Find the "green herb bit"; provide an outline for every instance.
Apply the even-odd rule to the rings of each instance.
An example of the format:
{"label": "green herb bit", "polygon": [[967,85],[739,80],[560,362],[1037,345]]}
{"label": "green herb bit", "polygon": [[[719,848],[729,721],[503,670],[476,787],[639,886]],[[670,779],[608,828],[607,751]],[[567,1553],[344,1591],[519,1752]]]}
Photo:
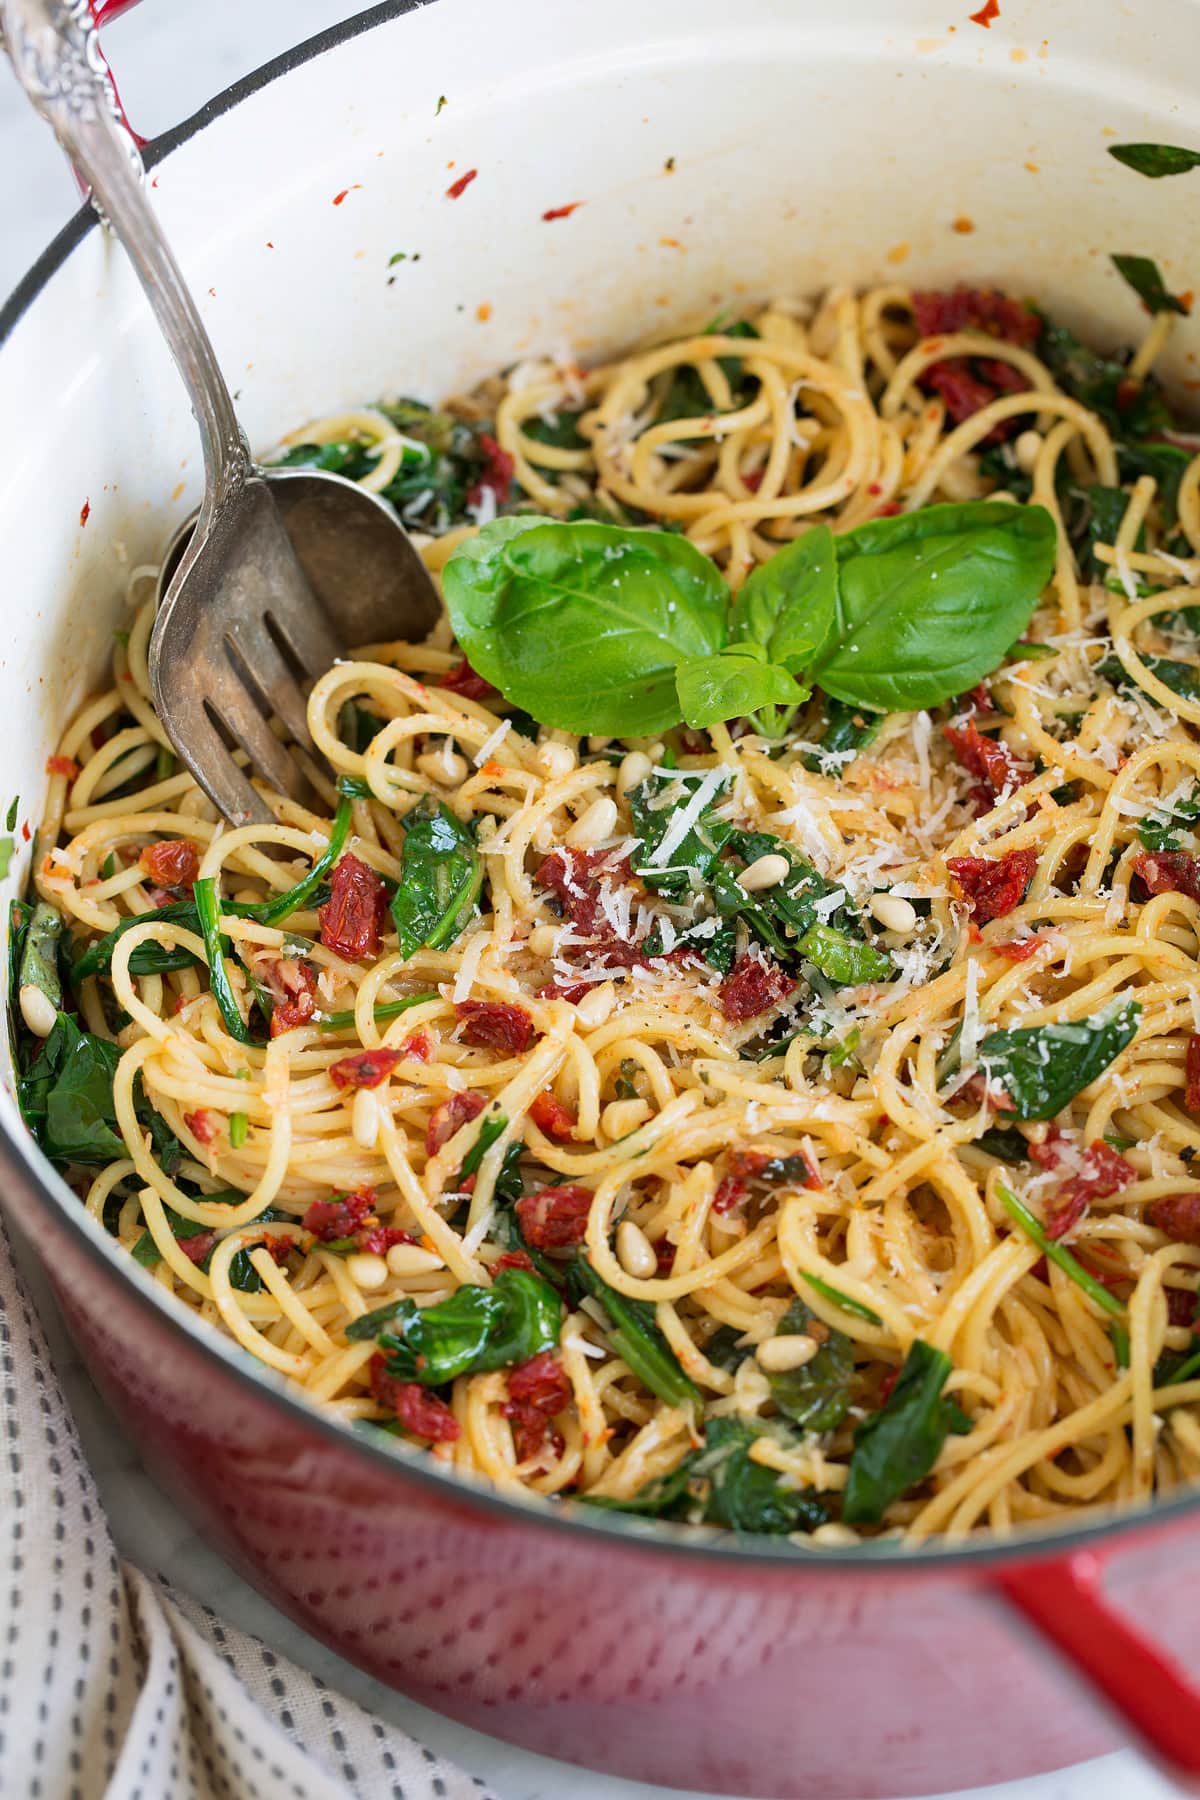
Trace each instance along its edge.
{"label": "green herb bit", "polygon": [[39,901],[34,908],[25,937],[20,965],[19,988],[33,987],[49,1002],[56,1013],[61,1009],[63,996],[58,967],[58,953],[64,927],[63,919],[57,910],[46,901]]}
{"label": "green herb bit", "polygon": [[239,1042],[248,1043],[253,1041],[249,1027],[243,1017],[230,981],[226,957],[227,940],[222,939],[219,929],[218,902],[215,877],[198,878],[194,885],[194,902],[204,942],[209,969],[211,989],[227,1031]]}
{"label": "green herb bit", "polygon": [[873,1309],[843,1292],[823,1279],[807,1271],[801,1271],[802,1279],[816,1292],[832,1304],[874,1326],[882,1327],[884,1321]]}
{"label": "green herb bit", "polygon": [[231,1148],[236,1150],[243,1147],[247,1139],[249,1123],[248,1116],[245,1112],[238,1111],[231,1113],[229,1119],[229,1137]]}
{"label": "green herb bit", "polygon": [[[400,1016],[413,1007],[438,998],[437,994],[432,992],[415,994],[393,1002],[382,1003],[375,1006],[373,1017],[377,1026]],[[354,1028],[356,1015],[352,1009],[333,1013],[317,1021],[319,1029],[330,1032]]]}
{"label": "green herb bit", "polygon": [[1181,299],[1168,291],[1158,266],[1152,259],[1141,255],[1113,254],[1110,259],[1118,272],[1138,296],[1152,316],[1166,310],[1185,316],[1188,308]]}
{"label": "green herb bit", "polygon": [[11,833],[16,827],[19,809],[19,796],[15,796],[9,807],[5,820],[5,829]]}
{"label": "green herb bit", "polygon": [[1017,1196],[999,1182],[996,1191],[1007,1212],[1021,1227],[1046,1257],[1064,1271],[1108,1316],[1124,1321],[1126,1307],[1083,1267],[1065,1246],[1048,1236],[1042,1224]]}
{"label": "green herb bit", "polygon": [[1107,146],[1108,153],[1117,161],[1137,173],[1151,179],[1156,179],[1183,174],[1200,165],[1200,152],[1182,147],[1152,143],[1139,142]]}
{"label": "green herb bit", "polygon": [[601,1302],[612,1324],[609,1340],[612,1349],[627,1362],[633,1373],[652,1392],[670,1406],[699,1406],[701,1397],[697,1389],[684,1373],[675,1354],[656,1324],[652,1307],[624,1296],[609,1287],[593,1268],[585,1253],[579,1252],[571,1264],[572,1273],[584,1289]]}

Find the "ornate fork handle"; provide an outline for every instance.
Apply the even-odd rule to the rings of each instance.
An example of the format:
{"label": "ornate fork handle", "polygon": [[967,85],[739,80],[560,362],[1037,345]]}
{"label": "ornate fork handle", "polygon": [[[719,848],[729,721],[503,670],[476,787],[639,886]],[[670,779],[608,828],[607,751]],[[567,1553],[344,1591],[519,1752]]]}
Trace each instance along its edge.
{"label": "ornate fork handle", "polygon": [[217,499],[245,480],[252,464],[210,341],[145,192],[139,149],[119,112],[88,0],[0,0],[0,35],[21,86],[91,190],[93,203],[122,243],[156,315],[186,387],[201,432],[208,498]]}

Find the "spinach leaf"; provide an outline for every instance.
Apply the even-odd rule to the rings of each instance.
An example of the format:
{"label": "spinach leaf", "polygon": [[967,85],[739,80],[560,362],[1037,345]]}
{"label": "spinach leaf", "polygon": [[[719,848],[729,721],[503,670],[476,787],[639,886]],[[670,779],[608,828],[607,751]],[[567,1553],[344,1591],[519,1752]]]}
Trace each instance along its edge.
{"label": "spinach leaf", "polygon": [[1135,1000],[1114,1001],[1102,1011],[1078,1021],[991,1032],[980,1041],[977,1061],[990,1079],[996,1081],[1012,1100],[1014,1109],[1008,1116],[1013,1121],[1050,1120],[1113,1062],[1135,1037],[1143,1008]]}
{"label": "spinach leaf", "polygon": [[1118,272],[1138,296],[1148,311],[1153,315],[1166,311],[1186,316],[1187,308],[1182,300],[1168,291],[1157,264],[1149,257],[1116,253],[1110,259]]}
{"label": "spinach leaf", "polygon": [[768,1374],[767,1379],[776,1407],[794,1424],[814,1433],[834,1431],[847,1414],[854,1368],[853,1343],[848,1336],[825,1325],[799,1297],[791,1302],[778,1324],[776,1335],[807,1335],[818,1339],[819,1349],[809,1362],[794,1370]]}
{"label": "spinach leaf", "polygon": [[34,908],[25,933],[20,963],[18,989],[32,985],[49,1000],[56,1011],[60,1010],[63,996],[58,964],[59,947],[64,923],[61,914],[49,903],[39,900]]}
{"label": "spinach leaf", "polygon": [[521,516],[494,521],[453,553],[443,572],[444,594],[456,637],[472,666],[510,700],[547,724],[587,734],[638,735],[661,731],[681,718],[674,673],[679,662],[719,652],[727,635],[728,590],[716,566],[685,538],[668,532],[627,528],[590,521],[571,523]]}
{"label": "spinach leaf", "polygon": [[[1149,671],[1170,690],[1186,698],[1200,698],[1200,664],[1139,652],[1141,659]],[[1094,673],[1110,681],[1119,689],[1129,689],[1138,685],[1115,654],[1105,658],[1095,666]]]}
{"label": "spinach leaf", "polygon": [[[455,1179],[459,1188],[467,1178],[477,1172],[487,1150],[496,1142],[508,1125],[508,1119],[503,1113],[488,1113],[483,1119],[478,1136],[464,1157]],[[524,1184],[520,1169],[520,1160],[525,1148],[523,1142],[517,1141],[508,1146],[494,1185],[494,1195],[499,1200],[511,1203],[522,1196]]]}
{"label": "spinach leaf", "polygon": [[[437,993],[417,993],[397,1001],[378,1004],[374,1009],[374,1021],[377,1026],[401,1015],[412,1007],[438,998]],[[332,1032],[354,1027],[356,1015],[352,1009],[327,1015],[317,1021],[319,1029]]]}
{"label": "spinach leaf", "polygon": [[[263,1284],[258,1270],[250,1260],[249,1249],[241,1249],[230,1259],[229,1274],[231,1285],[240,1291],[254,1293],[261,1291]],[[173,1236],[177,1241],[197,1237],[214,1228],[186,1219],[172,1208],[166,1207],[164,1211]],[[160,1260],[156,1242],[148,1228],[132,1247],[131,1255],[144,1267],[153,1268]],[[208,1204],[241,1205],[247,1196],[236,1190],[227,1190],[222,1192],[196,1195]],[[268,1206],[252,1223],[278,1220],[287,1216]],[[198,1265],[206,1273],[209,1269],[215,1244]]]}
{"label": "spinach leaf", "polygon": [[700,1405],[700,1393],[684,1373],[673,1351],[655,1322],[654,1309],[648,1304],[627,1298],[609,1287],[593,1268],[585,1253],[579,1252],[571,1263],[571,1277],[581,1289],[600,1301],[611,1322],[610,1345],[648,1389],[671,1406]]}
{"label": "spinach leaf", "polygon": [[837,986],[849,986],[890,979],[895,973],[895,965],[891,956],[868,943],[816,921],[795,946],[796,953],[819,970]]}
{"label": "spinach leaf", "polygon": [[352,810],[349,796],[341,795],[333,818],[328,846],[314,862],[307,875],[289,889],[262,902],[249,903],[229,902],[225,910],[239,917],[252,919],[273,927],[308,903],[341,857],[350,828]]}
{"label": "spinach leaf", "polygon": [[222,937],[219,928],[219,907],[215,877],[197,879],[193,890],[197,914],[205,946],[209,970],[210,987],[226,1029],[237,1041],[248,1043],[253,1041],[252,1033],[242,1014],[230,980],[226,958],[229,947],[228,939]]}
{"label": "spinach leaf", "polygon": [[[702,887],[733,827],[714,816],[714,810],[724,799],[729,777],[723,773],[718,783],[711,782],[711,771],[672,771],[670,780],[652,776],[630,791],[628,798],[634,831],[641,845],[633,870],[648,888],[680,899]],[[663,856],[657,853],[675,824],[681,809],[692,809],[702,787],[708,796],[681,839]]]}
{"label": "spinach leaf", "polygon": [[857,1427],[843,1500],[842,1518],[849,1524],[878,1523],[891,1503],[926,1478],[933,1467],[948,1433],[964,1434],[972,1428],[969,1420],[956,1403],[943,1399],[942,1390],[953,1366],[949,1355],[917,1339],[911,1345],[897,1381],[885,1404]]}
{"label": "spinach leaf", "polygon": [[[1082,572],[1090,579],[1103,581],[1112,572],[1096,555],[1097,543],[1114,544],[1129,503],[1129,496],[1123,488],[1092,484],[1085,489],[1087,517],[1085,542],[1081,559]],[[1144,527],[1139,533],[1135,548],[1144,549]]]}
{"label": "spinach leaf", "polygon": [[703,1353],[707,1360],[715,1366],[732,1374],[753,1352],[753,1348],[741,1342],[744,1334],[737,1326],[724,1325],[719,1327],[701,1347]]}
{"label": "spinach leaf", "polygon": [[[1192,459],[1192,453],[1178,444],[1165,442],[1127,444],[1117,447],[1121,479],[1131,483],[1144,474],[1152,475],[1157,485],[1157,502],[1167,524],[1174,525],[1178,516],[1178,497],[1180,482]],[[1140,532],[1136,548],[1143,548],[1145,534]],[[1189,546],[1182,550],[1183,555],[1191,554]]]}
{"label": "spinach leaf", "polygon": [[1139,439],[1173,427],[1175,420],[1156,383],[1148,376],[1138,382],[1129,376],[1126,363],[1105,357],[1080,342],[1065,326],[1045,320],[1039,352],[1060,387],[1098,415],[1115,435],[1122,439]]}
{"label": "spinach leaf", "polygon": [[885,714],[867,712],[830,696],[821,695],[825,728],[819,742],[810,749],[801,750],[801,756],[806,768],[814,772],[830,774],[839,772],[842,766],[869,745],[881,730]]}
{"label": "spinach leaf", "polygon": [[730,646],[714,654],[689,658],[679,663],[676,671],[677,693],[684,720],[691,727],[699,729],[717,722],[743,717],[770,706],[794,708],[809,697],[810,690],[799,685],[787,669],[777,663],[765,660],[760,645],[750,642]]}
{"label": "spinach leaf", "polygon": [[1055,565],[1056,529],[1046,509],[985,502],[926,507],[916,512],[872,521],[836,539],[839,585],[837,614],[806,673],[835,698],[876,711],[911,710],[935,705],[968,689],[996,668],[1027,624]]}
{"label": "spinach leaf", "polygon": [[400,883],[390,905],[401,953],[407,960],[423,947],[442,949],[453,943],[468,922],[482,888],[484,867],[471,830],[443,805],[429,798],[421,801],[406,817]]}
{"label": "spinach leaf", "polygon": [[[114,949],[120,938],[128,931],[150,919],[157,923],[177,923],[183,928],[201,936],[201,925],[195,904],[190,900],[170,904],[147,914],[134,915],[123,919],[109,932],[91,944],[71,967],[71,979],[76,987],[89,976],[109,973]],[[191,952],[178,949],[169,951],[161,944],[150,942],[138,946],[131,957],[129,967],[134,975],[160,973],[193,965],[196,961]]]}
{"label": "spinach leaf", "polygon": [[[685,363],[672,371],[666,382],[655,423],[668,423],[680,418],[709,417],[717,410],[695,367]],[[753,395],[755,383],[744,374],[742,359],[727,356],[716,359],[730,385],[732,402],[735,410],[747,404]],[[715,318],[701,335],[719,334],[727,337],[757,339],[759,334],[750,321],[740,320],[725,327]]]}
{"label": "spinach leaf", "polygon": [[822,524],[798,537],[752,571],[737,596],[731,628],[731,642],[761,645],[770,661],[798,675],[803,673],[835,624],[838,599],[838,561],[832,532]]}
{"label": "spinach leaf", "polygon": [[282,454],[272,459],[271,466],[278,468],[309,468],[338,474],[350,480],[358,481],[371,472],[378,460],[365,443],[342,440],[320,444],[302,443],[291,446]]}
{"label": "spinach leaf", "polygon": [[1108,153],[1117,161],[1140,175],[1155,179],[1182,174],[1200,165],[1200,152],[1181,147],[1151,143],[1131,143],[1107,146]]}
{"label": "spinach leaf", "polygon": [[[1042,1224],[1017,1196],[1002,1184],[997,1183],[996,1193],[1005,1209],[1038,1247],[1044,1256],[1058,1266],[1104,1311],[1112,1317],[1124,1321],[1125,1305],[1084,1268],[1062,1242],[1050,1238]],[[1126,1366],[1128,1357],[1126,1344]]]}
{"label": "spinach leaf", "polygon": [[[582,415],[582,411],[558,408],[551,419],[536,415],[522,420],[520,428],[523,435],[536,442],[554,448],[570,450],[587,450],[588,442],[578,431],[578,421]],[[555,471],[543,471],[543,475],[553,478]]]}
{"label": "spinach leaf", "polygon": [[706,1421],[703,1447],[686,1455],[673,1472],[650,1480],[629,1500],[584,1495],[579,1498],[586,1504],[639,1515],[683,1519],[723,1525],[746,1535],[776,1535],[812,1530],[829,1519],[827,1507],[814,1492],[786,1487],[777,1471],[750,1459],[750,1450],[759,1439],[770,1436],[790,1445],[795,1442],[790,1433],[757,1421],[727,1415]]}
{"label": "spinach leaf", "polygon": [[483,1372],[522,1362],[558,1344],[561,1306],[557,1292],[539,1277],[522,1270],[503,1269],[490,1289],[467,1284],[443,1301],[421,1309],[410,1298],[396,1302],[388,1323],[399,1328],[376,1332],[379,1317],[389,1308],[378,1309],[349,1327],[346,1335],[355,1340],[377,1335],[380,1348],[385,1352],[387,1373],[399,1379],[436,1387],[468,1372]]}
{"label": "spinach leaf", "polygon": [[[46,1156],[61,1164],[102,1165],[124,1157],[128,1151],[117,1127],[112,1089],[113,1077],[122,1052],[118,1045],[82,1030],[70,1014],[60,1012],[51,1034],[40,1043],[31,1063],[18,1082],[18,1099],[22,1114]],[[167,1174],[176,1168],[182,1149],[167,1124],[145,1098],[139,1078],[134,1094],[136,1116],[151,1134],[154,1153]]]}
{"label": "spinach leaf", "polygon": [[1139,838],[1146,849],[1156,852],[1177,850],[1179,846],[1178,832],[1191,830],[1200,819],[1200,782],[1193,783],[1191,793],[1176,801],[1171,809],[1149,811],[1138,823],[1137,829]]}
{"label": "spinach leaf", "polygon": [[[470,490],[485,476],[493,473],[487,439],[494,429],[492,420],[465,421],[448,412],[433,409],[406,396],[393,402],[381,401],[377,406],[408,441],[400,467],[382,493],[407,522],[439,533],[467,517]],[[493,481],[498,507],[510,505],[513,491],[500,492]]]}
{"label": "spinach leaf", "polygon": [[823,1279],[806,1271],[801,1271],[802,1279],[816,1292],[833,1304],[871,1324],[878,1326],[882,1325],[882,1318],[872,1309],[838,1289]]}
{"label": "spinach leaf", "polygon": [[973,1143],[973,1147],[983,1150],[988,1154],[1009,1165],[1019,1165],[1029,1160],[1029,1146],[1025,1137],[1015,1128],[992,1127],[982,1133]]}

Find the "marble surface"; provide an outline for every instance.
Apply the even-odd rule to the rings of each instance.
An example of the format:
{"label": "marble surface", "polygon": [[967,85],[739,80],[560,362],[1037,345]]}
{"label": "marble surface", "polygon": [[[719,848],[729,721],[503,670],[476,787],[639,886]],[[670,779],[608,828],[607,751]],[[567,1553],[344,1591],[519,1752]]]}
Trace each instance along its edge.
{"label": "marble surface", "polygon": [[[599,1776],[526,1753],[461,1727],[390,1691],[344,1662],[288,1621],[223,1565],[178,1518],[141,1469],[135,1447],[119,1432],[65,1336],[43,1282],[30,1270],[33,1286],[121,1552],[203,1599],[234,1624],[255,1633],[337,1687],[492,1783],[504,1800],[657,1800],[705,1800],[701,1797]],[[213,0],[182,7],[177,0],[149,0],[145,7],[117,22],[104,36],[129,115],[143,135],[151,136],[187,116],[212,95],[274,54],[360,9],[332,0]],[[73,210],[76,195],[71,177],[49,135],[28,110],[8,75],[0,70],[0,163],[8,172],[0,217],[0,294],[8,291]],[[1131,1752],[1036,1780],[974,1791],[974,1800],[1171,1800],[1181,1793]]]}

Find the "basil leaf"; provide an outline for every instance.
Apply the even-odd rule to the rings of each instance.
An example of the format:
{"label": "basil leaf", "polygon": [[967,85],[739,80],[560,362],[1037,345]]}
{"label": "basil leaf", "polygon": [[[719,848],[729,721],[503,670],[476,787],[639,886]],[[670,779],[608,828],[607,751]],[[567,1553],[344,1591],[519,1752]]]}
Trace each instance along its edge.
{"label": "basil leaf", "polygon": [[726,640],[728,591],[716,565],[679,534],[585,521],[569,523],[519,515],[493,522],[454,552],[443,572],[443,588],[455,635],[473,667],[511,701],[546,724],[588,734],[643,735],[664,730],[681,720],[674,670],[680,661],[719,652]]}
{"label": "basil leaf", "polygon": [[799,685],[785,668],[773,662],[763,662],[759,648],[747,642],[707,656],[689,658],[678,665],[676,679],[679,702],[685,722],[695,729],[749,715],[768,705],[797,706],[809,697],[810,690]]}
{"label": "basil leaf", "polygon": [[1152,316],[1166,310],[1184,316],[1188,310],[1183,301],[1167,290],[1160,271],[1153,259],[1144,256],[1127,254],[1112,254],[1110,259],[1118,272],[1138,296]]}
{"label": "basil leaf", "polygon": [[631,791],[628,797],[634,832],[642,844],[633,871],[648,888],[679,898],[701,887],[733,827],[714,816],[714,809],[724,799],[729,777],[722,771],[721,780],[705,789],[709,796],[665,860],[655,855],[676,822],[680,809],[690,809],[712,771],[673,771],[671,780],[652,776]]}
{"label": "basil leaf", "polygon": [[[422,1309],[408,1298],[366,1315],[349,1328],[346,1335],[357,1340],[375,1335],[386,1356],[386,1372],[400,1379],[437,1387],[467,1372],[484,1372],[522,1362],[555,1346],[559,1338],[561,1306],[555,1290],[539,1277],[522,1270],[503,1269],[490,1289],[467,1284],[443,1301]],[[398,1330],[374,1331],[376,1321],[400,1326]]]}
{"label": "basil leaf", "polygon": [[422,947],[444,949],[456,939],[466,925],[482,888],[484,868],[471,831],[447,807],[427,798],[406,816],[400,883],[390,905],[401,954],[408,960]]}
{"label": "basil leaf", "polygon": [[1150,143],[1131,143],[1107,146],[1108,153],[1117,161],[1137,173],[1151,179],[1157,179],[1182,174],[1200,165],[1200,152],[1181,147]]}
{"label": "basil leaf", "polygon": [[1134,1000],[1115,1001],[1105,1010],[1078,1021],[992,1032],[981,1040],[977,1060],[987,1076],[1003,1087],[1015,1106],[1008,1116],[1013,1122],[1050,1120],[1105,1070],[1135,1037],[1143,1008]]}
{"label": "basil leaf", "polygon": [[911,1345],[897,1381],[884,1406],[857,1427],[843,1500],[842,1518],[849,1524],[879,1523],[889,1505],[928,1476],[949,1433],[964,1434],[971,1429],[970,1422],[955,1402],[942,1399],[942,1390],[953,1367],[950,1356],[917,1339]]}
{"label": "basil leaf", "polygon": [[627,1298],[609,1287],[592,1267],[585,1254],[580,1251],[571,1264],[572,1275],[582,1289],[600,1301],[611,1320],[610,1345],[648,1389],[669,1405],[700,1405],[700,1394],[684,1373],[673,1351],[655,1322],[654,1309],[645,1303]]}
{"label": "basil leaf", "polygon": [[870,522],[837,539],[839,586],[837,615],[807,673],[834,697],[877,711],[910,710],[936,705],[970,688],[995,669],[1028,622],[1054,567],[1057,531],[1047,510],[986,501],[933,507]]}
{"label": "basil leaf", "polygon": [[778,1323],[776,1335],[809,1335],[816,1338],[820,1346],[809,1362],[794,1370],[768,1374],[767,1379],[776,1407],[794,1424],[814,1433],[834,1431],[847,1414],[854,1367],[853,1343],[848,1336],[825,1325],[800,1298],[793,1300]]}
{"label": "basil leaf", "polygon": [[857,941],[845,933],[816,921],[795,946],[796,953],[823,973],[837,986],[848,986],[890,979],[895,973],[895,965],[890,955],[861,940]]}
{"label": "basil leaf", "polygon": [[838,598],[838,570],[833,533],[824,524],[805,532],[752,571],[736,598],[731,629],[732,645],[745,641],[763,645],[770,660],[795,674],[802,674],[834,625]]}

